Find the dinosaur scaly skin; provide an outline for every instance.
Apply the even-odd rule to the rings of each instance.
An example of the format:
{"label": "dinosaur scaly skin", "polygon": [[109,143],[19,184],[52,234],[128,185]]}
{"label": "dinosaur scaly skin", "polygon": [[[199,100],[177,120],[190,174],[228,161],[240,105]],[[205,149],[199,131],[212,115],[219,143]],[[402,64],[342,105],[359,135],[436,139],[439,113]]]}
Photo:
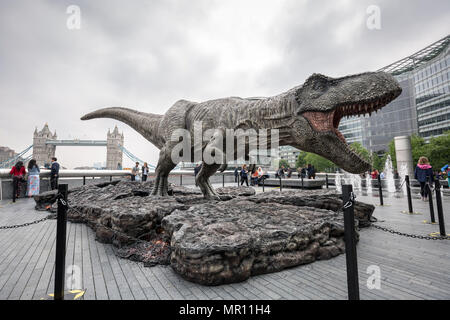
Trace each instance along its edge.
{"label": "dinosaur scaly skin", "polygon": [[[337,129],[341,118],[347,116],[369,114],[380,109],[400,95],[401,89],[397,81],[389,74],[382,72],[369,72],[338,78],[332,78],[315,73],[307,79],[305,83],[277,96],[259,99],[245,99],[234,97],[207,101],[199,103],[183,100],[178,101],[163,115],[144,113],[125,108],[104,108],[85,115],[80,119],[85,120],[97,118],[112,118],[126,123],[136,130],[160,150],[159,160],[157,165],[154,195],[167,195],[169,173],[177,164],[171,160],[171,151],[178,142],[169,141],[175,129],[187,129],[194,138],[194,122],[201,121],[203,133],[206,129],[240,129],[275,129],[279,129],[279,145],[289,145],[304,151],[316,153],[326,158],[348,172],[359,173],[369,170],[370,164],[361,158],[349,148],[343,136]],[[222,165],[203,162],[202,168],[195,179],[206,198],[218,197],[208,180]],[[203,143],[202,150],[214,143],[212,139]]]}

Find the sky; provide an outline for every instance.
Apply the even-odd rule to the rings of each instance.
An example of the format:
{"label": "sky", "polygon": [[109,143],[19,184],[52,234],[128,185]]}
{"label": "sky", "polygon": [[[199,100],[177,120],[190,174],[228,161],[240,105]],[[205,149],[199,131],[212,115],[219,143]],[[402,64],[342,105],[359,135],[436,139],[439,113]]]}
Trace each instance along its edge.
{"label": "sky", "polygon": [[[141,159],[156,165],[159,151],[155,147],[126,124],[111,119],[79,120],[82,115],[99,108],[111,106],[123,106],[146,112],[162,114],[179,99],[200,101],[231,96],[247,97],[276,95],[302,83],[313,73],[322,73],[329,76],[340,76],[379,69],[409,55],[450,34],[450,0],[421,1],[417,0],[334,0],[127,0],[59,0],[0,0],[0,146],[7,146],[18,152],[30,146],[35,128],[41,129],[47,122],[52,132],[56,131],[59,139],[106,139],[106,133],[116,125],[125,137],[125,147]],[[56,155],[63,166],[70,168],[106,161],[106,147],[57,147]],[[70,9],[74,4],[79,10],[79,16]],[[124,167],[133,163],[124,156]]]}

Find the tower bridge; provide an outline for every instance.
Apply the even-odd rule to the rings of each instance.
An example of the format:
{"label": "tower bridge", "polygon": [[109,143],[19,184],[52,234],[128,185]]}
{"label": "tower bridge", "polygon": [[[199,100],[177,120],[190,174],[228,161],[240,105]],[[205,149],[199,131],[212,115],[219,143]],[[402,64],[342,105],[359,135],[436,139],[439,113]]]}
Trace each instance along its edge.
{"label": "tower bridge", "polygon": [[[134,162],[145,163],[129,151],[124,146],[124,133],[120,133],[116,125],[113,131],[108,130],[106,140],[91,140],[71,139],[65,140],[57,139],[56,130],[53,134],[46,123],[41,131],[36,128],[33,134],[33,144],[29,146],[19,153],[12,157],[0,163],[0,168],[10,168],[19,160],[26,162],[33,158],[37,161],[38,166],[44,166],[51,163],[51,158],[55,156],[56,146],[97,146],[106,147],[106,169],[115,170],[123,167],[123,155],[125,155]],[[150,169],[155,167],[149,164]],[[32,149],[32,154],[27,153]]]}
{"label": "tower bridge", "polygon": [[106,140],[81,140],[77,139],[67,140],[58,140],[56,132],[52,133],[49,128],[47,122],[39,132],[36,127],[33,136],[33,158],[36,159],[38,165],[43,166],[51,162],[51,158],[55,156],[56,146],[106,146],[107,150],[106,161],[106,169],[117,169],[122,167],[123,161],[123,152],[119,145],[123,146],[124,140],[123,133],[119,133],[117,125],[111,133],[109,129],[108,131]]}

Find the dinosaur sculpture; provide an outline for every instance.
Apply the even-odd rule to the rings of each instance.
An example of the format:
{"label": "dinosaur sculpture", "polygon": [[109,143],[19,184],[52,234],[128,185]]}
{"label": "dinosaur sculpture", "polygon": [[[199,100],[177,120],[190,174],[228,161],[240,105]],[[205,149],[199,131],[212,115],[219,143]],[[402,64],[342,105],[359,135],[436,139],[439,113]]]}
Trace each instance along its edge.
{"label": "dinosaur sculpture", "polygon": [[[345,116],[364,115],[380,109],[400,95],[402,90],[397,81],[389,74],[382,72],[369,72],[338,78],[332,78],[319,74],[314,74],[308,78],[304,84],[276,96],[258,99],[247,99],[232,97],[197,103],[180,99],[163,115],[140,112],[125,108],[104,108],[82,116],[81,121],[97,118],[111,118],[124,122],[136,130],[160,150],[159,160],[157,165],[155,185],[152,194],[166,197],[168,188],[168,175],[177,164],[172,161],[171,154],[174,147],[178,142],[171,141],[172,133],[178,129],[187,129],[194,138],[194,121],[201,121],[203,129],[261,129],[279,129],[279,145],[289,145],[305,151],[315,153],[328,159],[346,171],[353,173],[361,173],[370,169],[370,164],[349,148],[343,136],[338,130],[340,119]],[[205,198],[218,198],[217,194],[210,184],[209,177],[226,163],[226,159],[221,163],[208,164],[204,162],[202,167],[195,179]],[[209,141],[203,141],[201,148],[214,147],[214,137]]]}

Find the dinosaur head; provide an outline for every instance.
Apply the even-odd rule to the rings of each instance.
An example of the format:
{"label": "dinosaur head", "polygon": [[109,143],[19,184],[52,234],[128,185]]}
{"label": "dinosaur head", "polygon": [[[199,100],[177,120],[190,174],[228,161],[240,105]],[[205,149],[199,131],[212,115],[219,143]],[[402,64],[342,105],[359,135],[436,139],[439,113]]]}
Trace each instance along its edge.
{"label": "dinosaur head", "polygon": [[360,173],[370,169],[370,164],[364,160],[350,149],[344,137],[338,129],[341,118],[350,116],[370,114],[380,109],[399,96],[402,90],[395,78],[384,72],[370,72],[338,78],[332,78],[319,74],[314,74],[300,87],[295,91],[295,97],[297,101],[296,120],[292,129],[293,136],[296,146],[300,149],[318,154],[326,158],[345,170],[352,173]]}

